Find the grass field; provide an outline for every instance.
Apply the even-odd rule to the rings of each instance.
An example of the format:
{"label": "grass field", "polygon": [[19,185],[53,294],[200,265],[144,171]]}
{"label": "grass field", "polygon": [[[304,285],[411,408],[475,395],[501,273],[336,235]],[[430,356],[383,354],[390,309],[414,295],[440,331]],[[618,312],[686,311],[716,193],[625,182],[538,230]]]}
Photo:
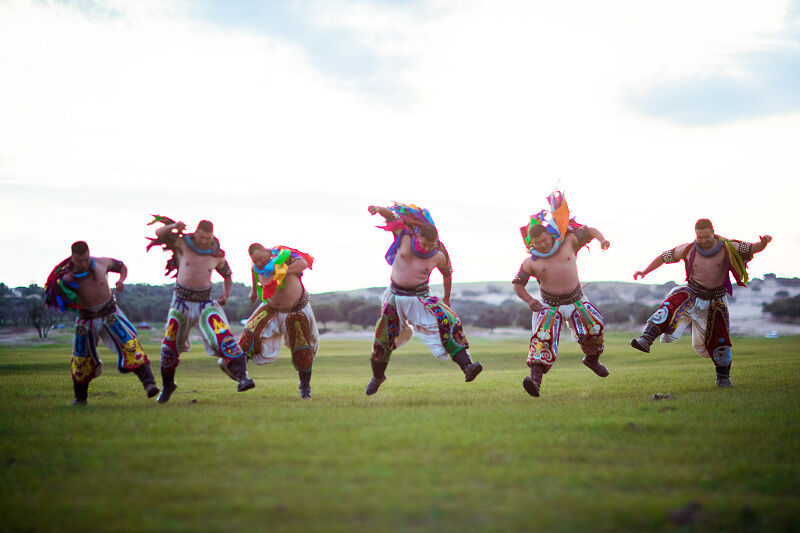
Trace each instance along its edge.
{"label": "grass field", "polygon": [[[313,402],[299,401],[296,374],[285,351],[273,365],[249,368],[258,387],[241,395],[198,345],[182,358],[177,374],[178,390],[165,406],[147,399],[136,377],[117,374],[111,353],[101,347],[106,366],[104,375],[92,382],[87,408],[72,408],[68,344],[0,347],[0,530],[21,531],[460,531],[800,531],[800,381],[797,368],[800,338],[734,339],[733,390],[715,387],[713,364],[696,356],[685,338],[672,345],[657,345],[650,356],[629,349],[629,335],[610,334],[604,359],[612,374],[601,380],[581,365],[577,344],[563,341],[561,357],[543,382],[542,398],[529,398],[520,385],[525,372],[526,340],[475,340],[471,351],[486,369],[473,384],[465,384],[455,364],[439,362],[415,339],[395,353],[387,371],[388,379],[374,398],[362,392],[369,378],[368,341],[323,341],[312,381]],[[146,344],[157,374],[158,344]],[[652,401],[650,395],[670,392],[675,399]]]}

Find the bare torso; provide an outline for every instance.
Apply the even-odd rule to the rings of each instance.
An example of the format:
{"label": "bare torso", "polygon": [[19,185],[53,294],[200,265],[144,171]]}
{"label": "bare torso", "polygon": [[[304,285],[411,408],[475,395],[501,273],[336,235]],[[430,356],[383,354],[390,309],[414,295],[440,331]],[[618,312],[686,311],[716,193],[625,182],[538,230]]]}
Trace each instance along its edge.
{"label": "bare torso", "polygon": [[529,257],[523,263],[522,267],[524,271],[536,278],[541,289],[549,293],[557,295],[563,295],[571,293],[579,283],[576,260],[576,253],[577,239],[572,233],[568,233],[566,238],[554,255],[546,258],[539,258],[535,261]]}
{"label": "bare torso", "polygon": [[175,255],[178,268],[177,281],[180,285],[189,289],[198,290],[204,290],[211,287],[211,277],[214,270],[219,266],[224,265],[225,261],[224,257],[216,257],[209,255],[200,255],[191,250],[185,242],[183,238],[179,238],[175,247],[176,251]]}
{"label": "bare torso", "polygon": [[73,281],[78,283],[78,288],[76,291],[80,307],[85,309],[99,306],[109,301],[112,297],[111,291],[108,284],[108,270],[111,265],[113,260],[110,258],[99,258],[94,258],[95,262],[93,272],[86,277],[78,278],[73,277],[74,272],[70,271],[64,277],[65,281]]}
{"label": "bare torso", "polygon": [[[707,288],[716,288],[722,286],[727,275],[727,257],[724,248],[720,248],[718,252],[709,258],[696,251],[689,277],[694,281]],[[674,257],[687,260],[692,249],[693,243],[686,243],[675,248],[673,253]],[[731,241],[734,247],[738,247],[739,241]]]}
{"label": "bare torso", "polygon": [[[288,273],[284,279],[284,287],[277,290],[269,300],[269,306],[282,312],[288,312],[295,306],[303,295],[304,289],[300,276],[301,275]],[[263,275],[259,275],[259,279],[263,287],[271,281],[272,277],[267,278]]]}
{"label": "bare torso", "polygon": [[406,234],[402,237],[392,268],[391,277],[395,284],[405,288],[411,288],[428,282],[431,271],[435,268],[443,268],[446,264],[447,260],[444,254],[440,251],[430,258],[423,258],[415,255],[412,249],[412,240],[410,235]]}

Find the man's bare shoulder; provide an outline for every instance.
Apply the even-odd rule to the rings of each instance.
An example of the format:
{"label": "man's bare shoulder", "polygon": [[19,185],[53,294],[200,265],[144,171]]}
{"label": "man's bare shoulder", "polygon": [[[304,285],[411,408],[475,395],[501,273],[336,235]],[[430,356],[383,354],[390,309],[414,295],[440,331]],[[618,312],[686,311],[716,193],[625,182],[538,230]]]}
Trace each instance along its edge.
{"label": "man's bare shoulder", "polygon": [[529,256],[523,260],[521,267],[525,272],[529,274],[533,274],[535,269],[535,261]]}
{"label": "man's bare shoulder", "polygon": [[693,243],[684,243],[676,246],[672,249],[673,253],[673,257],[677,259],[684,259],[689,249]]}

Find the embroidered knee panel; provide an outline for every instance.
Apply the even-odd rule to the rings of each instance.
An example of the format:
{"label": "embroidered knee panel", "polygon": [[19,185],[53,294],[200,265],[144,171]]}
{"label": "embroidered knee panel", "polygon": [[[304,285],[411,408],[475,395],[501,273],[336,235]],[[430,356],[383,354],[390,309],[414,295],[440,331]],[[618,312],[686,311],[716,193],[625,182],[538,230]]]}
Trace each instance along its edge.
{"label": "embroidered knee panel", "polygon": [[311,331],[308,319],[304,313],[298,312],[288,314],[286,321],[286,327],[289,338],[293,363],[295,367],[298,371],[304,371],[311,370],[314,357],[314,353],[311,344]]}
{"label": "embroidered knee panel", "polygon": [[84,324],[78,323],[76,326],[73,347],[73,354],[70,365],[72,378],[75,383],[88,383],[94,378],[97,367],[95,342],[94,335],[90,329]]}
{"label": "embroidered knee panel", "polygon": [[729,334],[729,317],[727,307],[723,301],[719,300],[715,300],[710,303],[708,313],[704,343],[709,355],[710,355],[716,366],[726,366],[731,363],[732,355],[732,345]]}
{"label": "embroidered knee panel", "polygon": [[185,315],[176,309],[171,308],[169,312],[167,322],[165,334],[161,349],[161,366],[165,368],[172,368],[177,366],[179,362],[179,356],[178,341],[186,326],[186,319]]}
{"label": "embroidered knee panel", "polygon": [[656,326],[660,334],[670,334],[674,333],[681,319],[689,308],[694,304],[695,298],[690,289],[686,287],[679,287],[671,291],[662,305],[647,321]]}
{"label": "embroidered knee panel", "polygon": [[271,321],[278,315],[277,311],[265,305],[261,305],[248,321],[243,332],[241,334],[238,343],[240,348],[249,358],[262,353],[263,349],[262,334]]}
{"label": "embroidered knee panel", "polygon": [[441,342],[448,354],[452,356],[460,351],[469,347],[468,342],[463,332],[463,328],[459,317],[447,306],[436,297],[431,297],[423,302],[426,308],[432,312],[437,322]]}
{"label": "embroidered knee panel", "polygon": [[216,354],[228,359],[236,358],[243,355],[243,353],[233,336],[227,322],[220,312],[214,306],[209,306],[202,310],[199,323],[201,331],[206,339],[208,344],[212,346]]}
{"label": "embroidered knee panel", "polygon": [[395,341],[400,331],[400,322],[395,305],[395,299],[392,295],[387,301],[377,322],[371,358],[378,362],[387,362],[393,350],[396,348]]}
{"label": "embroidered knee panel", "polygon": [[530,344],[527,362],[528,366],[538,363],[543,365],[549,369],[557,359],[558,347],[562,318],[556,307],[550,307],[540,311],[537,316],[536,323]]}

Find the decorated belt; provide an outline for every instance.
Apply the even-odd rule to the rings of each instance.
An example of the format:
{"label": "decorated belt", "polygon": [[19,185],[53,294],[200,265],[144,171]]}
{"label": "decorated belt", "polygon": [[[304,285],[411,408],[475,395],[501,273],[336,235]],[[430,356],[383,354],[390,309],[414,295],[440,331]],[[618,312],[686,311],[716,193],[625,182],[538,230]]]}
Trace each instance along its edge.
{"label": "decorated belt", "polygon": [[[295,305],[291,308],[289,312],[298,312],[302,310],[310,301],[310,294],[304,289],[302,295]],[[276,311],[282,312],[270,306],[268,301],[266,306]]]}
{"label": "decorated belt", "polygon": [[412,296],[423,297],[429,295],[429,286],[427,282],[414,287],[409,288],[398,286],[392,279],[390,287],[390,291],[395,295],[404,296]]}
{"label": "decorated belt", "polygon": [[85,320],[92,320],[106,317],[116,312],[116,304],[114,299],[112,298],[100,308],[96,310],[79,309],[78,314],[79,318]]}
{"label": "decorated belt", "polygon": [[542,299],[546,304],[552,307],[557,307],[563,305],[568,305],[580,300],[583,296],[583,292],[580,283],[571,293],[563,295],[556,295],[545,291],[540,288],[540,291]]}
{"label": "decorated belt", "polygon": [[689,289],[698,297],[705,300],[720,299],[724,297],[726,293],[725,287],[723,286],[711,289],[700,284],[689,278],[688,283]]}
{"label": "decorated belt", "polygon": [[174,291],[175,296],[183,300],[193,302],[206,302],[211,300],[211,287],[203,290],[195,290],[184,287],[177,283],[175,284]]}

